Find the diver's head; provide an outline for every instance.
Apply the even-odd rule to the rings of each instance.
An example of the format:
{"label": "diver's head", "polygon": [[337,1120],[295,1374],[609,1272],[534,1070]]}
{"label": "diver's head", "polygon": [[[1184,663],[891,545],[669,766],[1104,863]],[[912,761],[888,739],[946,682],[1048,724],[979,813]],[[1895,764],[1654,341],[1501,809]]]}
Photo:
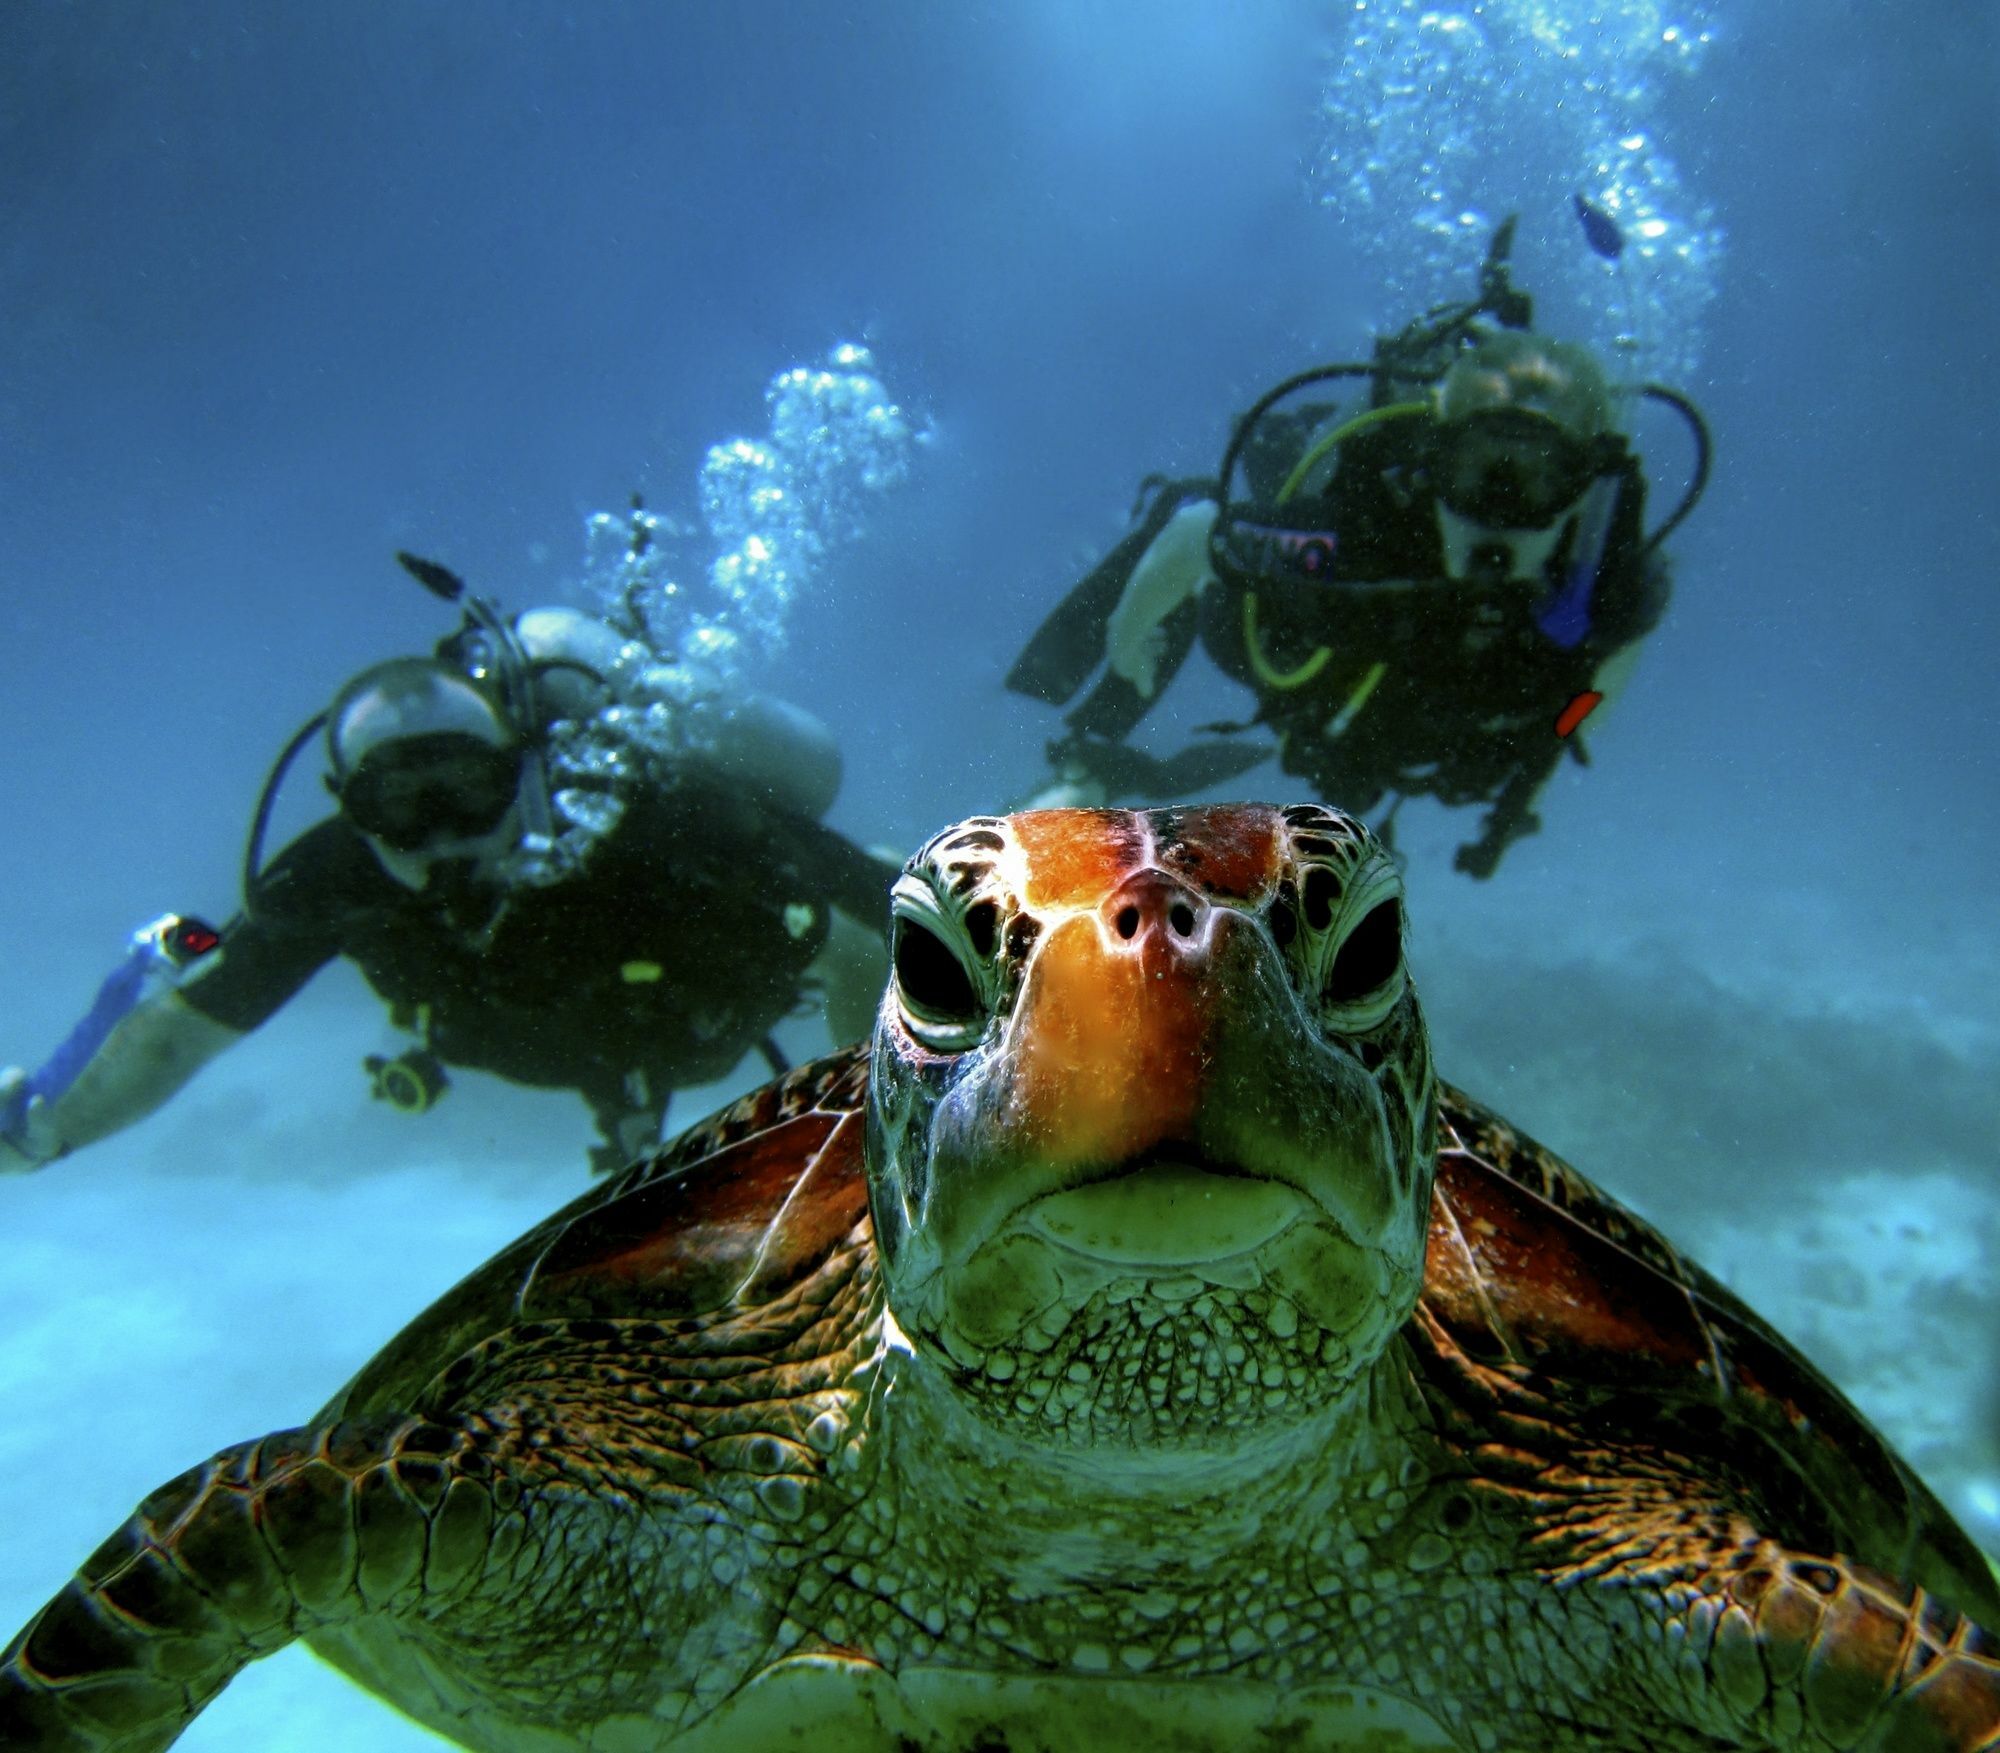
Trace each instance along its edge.
{"label": "diver's head", "polygon": [[1511,329],[1484,336],[1452,365],[1434,391],[1437,434],[1435,481],[1448,576],[1462,580],[1482,571],[1508,578],[1539,580],[1570,513],[1607,466],[1609,450],[1621,447],[1612,426],[1610,385],[1592,356],[1582,347]]}
{"label": "diver's head", "polygon": [[519,836],[518,806],[525,753],[522,738],[487,694],[473,682],[437,660],[405,657],[374,666],[348,682],[328,712],[327,737],[332,771],[327,781],[348,820],[364,837],[385,869],[408,888],[423,888],[435,866],[447,860],[485,864],[512,850]]}

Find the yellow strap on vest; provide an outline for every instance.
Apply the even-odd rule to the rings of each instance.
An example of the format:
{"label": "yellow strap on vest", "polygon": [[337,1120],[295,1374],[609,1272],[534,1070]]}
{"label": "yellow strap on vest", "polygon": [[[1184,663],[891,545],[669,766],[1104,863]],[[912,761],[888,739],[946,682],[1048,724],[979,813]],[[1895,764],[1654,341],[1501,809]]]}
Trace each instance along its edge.
{"label": "yellow strap on vest", "polygon": [[1328,646],[1319,646],[1300,664],[1290,671],[1278,671],[1263,652],[1258,629],[1257,594],[1246,589],[1243,606],[1243,632],[1247,656],[1253,673],[1265,686],[1280,692],[1294,691],[1312,681],[1325,667],[1333,654]]}
{"label": "yellow strap on vest", "polygon": [[1345,421],[1316,443],[1293,468],[1277,494],[1277,503],[1284,504],[1293,496],[1313,468],[1331,451],[1362,430],[1385,421],[1429,412],[1430,404],[1423,400],[1391,404],[1368,410]]}
{"label": "yellow strap on vest", "polygon": [[[1331,647],[1319,646],[1301,663],[1290,671],[1279,671],[1269,661],[1259,639],[1256,594],[1246,590],[1243,613],[1243,631],[1247,655],[1253,673],[1265,686],[1280,692],[1294,691],[1315,679],[1331,659]],[[1277,494],[1277,503],[1283,505],[1295,494],[1313,468],[1330,452],[1364,428],[1389,420],[1429,412],[1428,402],[1416,401],[1391,404],[1363,412],[1338,426],[1314,445],[1293,468]],[[1365,704],[1387,667],[1379,662],[1372,666],[1334,721],[1343,730]]]}
{"label": "yellow strap on vest", "polygon": [[1324,733],[1331,738],[1343,735],[1363,708],[1388,669],[1387,662],[1378,661],[1370,666],[1341,709],[1325,726]]}

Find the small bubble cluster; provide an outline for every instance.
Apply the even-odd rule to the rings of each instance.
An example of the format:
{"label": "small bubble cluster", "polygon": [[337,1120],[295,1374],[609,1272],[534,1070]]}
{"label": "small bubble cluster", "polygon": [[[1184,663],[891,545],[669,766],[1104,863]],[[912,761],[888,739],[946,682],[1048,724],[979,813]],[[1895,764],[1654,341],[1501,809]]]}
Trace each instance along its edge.
{"label": "small bubble cluster", "polygon": [[692,631],[699,649],[687,654],[726,667],[746,657],[767,657],[782,648],[789,604],[834,550],[860,536],[867,498],[900,483],[907,475],[917,435],[873,373],[873,359],[865,348],[849,344],[835,348],[823,368],[796,367],[776,375],[766,392],[771,428],[763,440],[738,439],[712,447],[703,465],[700,496],[704,520],[718,550],[708,569],[708,585],[716,609]]}
{"label": "small bubble cluster", "polygon": [[562,883],[579,870],[599,842],[616,828],[626,809],[637,762],[632,746],[606,719],[609,713],[584,721],[562,720],[550,727],[545,747],[552,832],[525,834],[503,862],[502,880],[511,886],[546,887]]}
{"label": "small bubble cluster", "polygon": [[927,436],[888,396],[866,347],[842,343],[820,367],[783,370],[766,389],[770,431],[762,438],[738,438],[710,447],[701,471],[698,494],[711,560],[694,558],[703,532],[635,503],[624,513],[599,512],[586,519],[583,596],[627,641],[610,678],[613,701],[588,722],[556,724],[547,742],[553,833],[527,835],[510,860],[509,879],[537,887],[566,880],[621,818],[636,782],[671,787],[689,757],[713,746],[715,732],[747,689],[746,671],[782,650],[790,606],[837,550],[863,535],[869,500],[907,479],[916,447]]}
{"label": "small bubble cluster", "polygon": [[765,440],[738,439],[710,448],[701,475],[703,518],[720,551],[709,565],[708,584],[717,609],[690,629],[692,658],[727,669],[746,658],[768,656],[782,647],[789,604],[831,551],[861,535],[866,498],[898,484],[907,475],[916,435],[872,373],[872,359],[865,348],[844,344],[818,369],[795,367],[776,376],[767,391],[771,430]]}
{"label": "small bubble cluster", "polygon": [[[766,390],[770,430],[761,437],[737,437],[709,448],[697,492],[711,556],[704,565],[689,554],[697,532],[636,505],[628,514],[599,513],[586,522],[585,590],[604,613],[648,648],[652,665],[695,673],[714,692],[739,687],[745,668],[783,649],[790,606],[838,550],[863,534],[870,498],[903,482],[923,433],[888,396],[866,347],[842,343],[820,367],[794,367],[776,375]],[[648,682],[642,692],[664,700],[684,699],[689,683],[684,675]]]}
{"label": "small bubble cluster", "polygon": [[[1658,134],[1665,81],[1694,71],[1711,39],[1701,0],[1682,0],[1674,13],[1657,0],[1482,0],[1453,9],[1407,0],[1353,0],[1351,34],[1321,100],[1321,136],[1308,173],[1321,204],[1335,210],[1359,246],[1396,319],[1467,293],[1496,225],[1511,213],[1520,213],[1519,282],[1542,303],[1560,307],[1539,319],[1595,346],[1625,380],[1685,382],[1699,365],[1704,317],[1716,293],[1722,238],[1709,210],[1692,194]],[[1572,201],[1580,195],[1610,216],[1625,244],[1615,261],[1594,254],[1576,228]]]}

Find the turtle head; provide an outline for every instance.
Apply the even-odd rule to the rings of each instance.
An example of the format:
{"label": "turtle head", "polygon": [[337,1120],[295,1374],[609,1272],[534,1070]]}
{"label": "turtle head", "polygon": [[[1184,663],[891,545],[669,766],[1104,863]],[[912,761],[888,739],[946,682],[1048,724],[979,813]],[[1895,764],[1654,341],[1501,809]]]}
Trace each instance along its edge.
{"label": "turtle head", "polygon": [[893,976],[876,1023],[869,1116],[869,1191],[892,1317],[979,1419],[1037,1443],[1066,1448],[1233,1449],[1256,1433],[1293,1428],[1342,1398],[1410,1313],[1420,1286],[1437,1122],[1427,1036],[1404,962],[1402,884],[1390,857],[1358,821],[1319,807],[1223,806],[1142,811],[1056,810],[966,821],[936,837],[906,866],[893,892]]}

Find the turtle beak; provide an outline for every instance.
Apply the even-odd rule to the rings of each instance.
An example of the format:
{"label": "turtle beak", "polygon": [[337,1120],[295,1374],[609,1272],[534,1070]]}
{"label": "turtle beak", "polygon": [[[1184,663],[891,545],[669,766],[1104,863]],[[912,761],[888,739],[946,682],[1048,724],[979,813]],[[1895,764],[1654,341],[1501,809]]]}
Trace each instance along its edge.
{"label": "turtle beak", "polygon": [[1220,994],[1240,957],[1232,952],[1242,924],[1163,871],[1140,871],[1110,895],[1096,912],[1064,922],[1037,958],[1013,1029],[1017,1071],[1010,1101],[1019,1105],[1038,1152],[1064,1165],[1125,1163],[1168,1141],[1186,1139],[1201,1108]]}

